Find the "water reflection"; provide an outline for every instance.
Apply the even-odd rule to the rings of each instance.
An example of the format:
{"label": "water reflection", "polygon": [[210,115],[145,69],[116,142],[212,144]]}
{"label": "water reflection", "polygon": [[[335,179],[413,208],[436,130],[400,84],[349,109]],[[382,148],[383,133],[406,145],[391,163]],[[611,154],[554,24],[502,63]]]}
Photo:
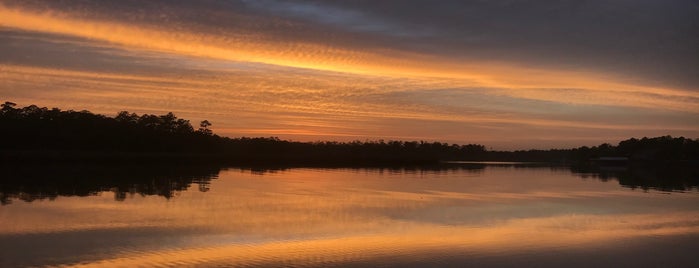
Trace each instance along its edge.
{"label": "water reflection", "polygon": [[584,178],[595,178],[604,181],[609,181],[616,180],[622,186],[634,189],[639,188],[644,190],[677,191],[686,191],[694,189],[699,190],[699,169],[695,166],[664,164],[630,164],[628,165],[609,166],[579,165],[569,167],[572,172]]}
{"label": "water reflection", "polygon": [[[85,165],[79,164],[2,166],[3,174],[0,178],[0,204],[4,205],[11,204],[13,199],[29,202],[36,200],[53,200],[60,196],[92,196],[107,192],[113,192],[115,201],[122,201],[129,196],[138,195],[156,195],[170,199],[179,192],[187,190],[194,184],[199,191],[205,192],[209,190],[211,180],[217,178],[220,171],[229,168],[224,166],[214,165],[171,165],[160,163],[152,165],[147,164],[135,165]],[[448,172],[463,171],[471,173],[478,173],[483,171],[487,165],[481,164],[465,165],[402,166],[365,168],[353,168],[370,172],[385,173],[413,173],[432,174]],[[262,175],[288,171],[296,167],[290,166],[254,166],[250,167],[234,167],[236,169],[253,174]],[[332,169],[338,167],[324,167],[324,169]]]}
{"label": "water reflection", "polygon": [[129,195],[158,195],[169,199],[177,193],[188,189],[192,184],[196,184],[199,191],[208,191],[211,180],[217,177],[222,168],[218,166],[198,165],[166,165],[162,164],[145,165],[26,165],[2,166],[3,173],[0,179],[0,204],[5,205],[10,204],[14,198],[28,202],[46,199],[53,200],[59,196],[91,196],[106,192],[113,192],[115,200],[122,201]]}
{"label": "water reflection", "polygon": [[[170,199],[179,192],[187,190],[194,184],[199,191],[205,192],[209,190],[211,180],[217,178],[222,169],[232,168],[258,175],[265,175],[292,170],[297,167],[285,166],[226,167],[215,165],[169,165],[163,164],[149,165],[34,165],[2,166],[3,174],[0,178],[0,204],[5,205],[10,204],[14,198],[28,202],[45,199],[53,200],[59,196],[90,196],[112,191],[115,200],[122,201],[129,196],[138,195],[155,195]],[[324,167],[319,169],[339,169],[380,174],[420,174],[424,175],[450,173],[481,174],[488,168],[539,169],[562,172],[569,172],[584,179],[592,178],[604,181],[617,181],[622,186],[634,189],[669,191],[686,191],[699,188],[699,169],[684,166],[648,165],[601,166],[585,165],[555,165],[539,163],[497,163],[455,162],[426,166],[360,167],[349,168],[345,167]]]}
{"label": "water reflection", "polygon": [[[540,167],[506,164],[459,164],[431,168],[394,167],[388,168],[239,168],[167,166],[154,169],[147,175],[121,179],[117,174],[128,175],[140,169],[132,167],[110,168],[99,173],[54,167],[50,174],[68,182],[77,174],[100,175],[114,180],[88,187],[79,196],[68,190],[57,191],[54,187],[42,188],[18,175],[3,178],[3,193],[9,185],[15,195],[28,195],[33,191],[63,193],[51,201],[15,202],[0,209],[0,267],[34,266],[121,267],[148,266],[260,266],[326,267],[331,266],[479,266],[521,266],[528,263],[537,266],[686,266],[692,263],[699,236],[699,195],[694,192],[662,194],[629,190],[601,180],[580,178],[594,173],[584,170],[572,174],[570,167]],[[124,192],[135,194],[115,203],[112,194],[93,193],[102,189],[113,189],[121,184]],[[163,169],[181,169],[180,173],[161,173]],[[206,192],[196,190],[196,185],[205,185]],[[143,192],[157,194],[138,194],[139,189],[150,189]],[[167,200],[161,196],[178,196]]]}

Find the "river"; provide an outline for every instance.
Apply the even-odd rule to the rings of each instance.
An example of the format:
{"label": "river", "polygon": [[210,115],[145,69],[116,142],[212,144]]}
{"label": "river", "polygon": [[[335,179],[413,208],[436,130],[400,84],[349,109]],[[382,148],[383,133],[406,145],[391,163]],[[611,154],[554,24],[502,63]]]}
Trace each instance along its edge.
{"label": "river", "polygon": [[193,266],[198,267],[280,267],[364,267],[407,266],[422,267],[507,266],[568,267],[615,266],[640,267],[696,265],[696,253],[699,248],[699,192],[693,186],[628,184],[628,181],[644,181],[620,167],[605,173],[586,172],[564,167],[500,163],[483,164],[463,163],[440,167],[418,168],[223,168],[174,166],[170,167],[38,167],[15,168],[4,176],[0,189],[3,203],[0,210],[0,267],[48,266],[109,267]]}

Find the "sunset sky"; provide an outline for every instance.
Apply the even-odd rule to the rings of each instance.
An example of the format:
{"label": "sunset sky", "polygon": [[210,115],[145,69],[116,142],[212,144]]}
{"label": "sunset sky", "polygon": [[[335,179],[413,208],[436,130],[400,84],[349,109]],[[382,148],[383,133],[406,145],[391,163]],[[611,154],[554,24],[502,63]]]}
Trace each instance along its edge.
{"label": "sunset sky", "polygon": [[558,148],[613,143],[632,137],[669,135],[699,138],[699,1],[332,1],[228,0],[170,1],[0,0],[0,101],[12,101],[23,107],[30,104],[114,115],[119,111],[162,114],[170,111],[195,123],[208,118],[215,133],[225,136],[272,136],[299,141],[384,139],[419,140],[483,144],[492,149]]}

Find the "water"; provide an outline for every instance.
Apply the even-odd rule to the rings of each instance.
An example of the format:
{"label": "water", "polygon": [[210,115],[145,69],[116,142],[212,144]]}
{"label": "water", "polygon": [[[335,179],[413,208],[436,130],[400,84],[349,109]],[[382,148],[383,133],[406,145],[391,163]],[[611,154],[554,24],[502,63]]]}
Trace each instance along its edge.
{"label": "water", "polygon": [[699,247],[699,193],[696,189],[695,173],[667,175],[669,179],[658,178],[658,173],[635,173],[624,168],[589,171],[572,168],[500,164],[463,164],[429,168],[397,168],[331,169],[313,168],[257,169],[192,166],[72,166],[13,167],[5,170],[0,187],[0,267],[49,266],[103,267],[174,266],[220,267],[237,266],[358,267],[405,266],[423,267],[504,266],[635,266],[696,266]]}

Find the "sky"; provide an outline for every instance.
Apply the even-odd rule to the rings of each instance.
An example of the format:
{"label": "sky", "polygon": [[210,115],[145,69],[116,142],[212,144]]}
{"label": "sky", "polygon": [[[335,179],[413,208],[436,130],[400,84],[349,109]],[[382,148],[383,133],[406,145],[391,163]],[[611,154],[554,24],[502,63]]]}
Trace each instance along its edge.
{"label": "sky", "polygon": [[94,112],[114,116],[120,111],[155,114],[171,112],[196,124],[205,118],[213,123],[213,131],[221,136],[240,137],[272,136],[298,141],[340,140],[416,140],[483,144],[493,150],[565,148],[616,142],[633,137],[669,135],[699,138],[699,2],[667,0],[569,1],[407,1],[161,0],[45,0],[0,0],[0,101]]}

